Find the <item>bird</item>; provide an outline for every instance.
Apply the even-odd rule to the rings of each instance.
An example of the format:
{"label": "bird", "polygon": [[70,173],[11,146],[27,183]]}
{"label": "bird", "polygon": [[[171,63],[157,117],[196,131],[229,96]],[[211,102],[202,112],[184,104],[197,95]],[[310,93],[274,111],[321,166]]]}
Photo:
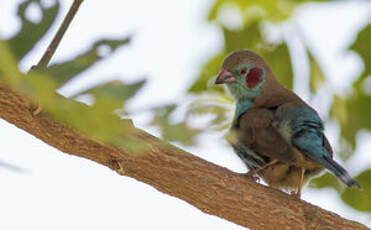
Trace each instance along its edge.
{"label": "bird", "polygon": [[233,52],[224,59],[220,72],[215,80],[215,84],[224,84],[236,102],[236,107],[231,127],[227,136],[227,140],[235,152],[246,165],[249,171],[246,175],[256,180],[262,179],[271,187],[288,192],[300,199],[303,187],[309,179],[319,174],[325,169],[332,173],[347,186],[361,189],[359,183],[338,163],[333,158],[333,150],[324,132],[324,126],[318,113],[296,94],[281,84],[276,78],[270,67],[261,56],[251,50],[239,50]]}

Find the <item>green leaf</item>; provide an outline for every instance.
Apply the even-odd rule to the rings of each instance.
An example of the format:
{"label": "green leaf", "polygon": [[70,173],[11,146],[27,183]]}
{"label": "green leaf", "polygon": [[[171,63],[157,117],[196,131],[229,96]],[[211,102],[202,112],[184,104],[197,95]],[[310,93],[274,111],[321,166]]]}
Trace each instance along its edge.
{"label": "green leaf", "polygon": [[257,50],[262,43],[263,43],[263,39],[261,35],[260,29],[260,25],[258,21],[254,21],[256,22],[250,24],[246,26],[241,30],[228,30],[230,29],[224,27],[223,29],[225,41],[225,47],[226,53],[229,53],[236,50],[244,49],[248,49]]}
{"label": "green leaf", "polygon": [[248,23],[251,18],[253,20],[260,19],[277,22],[277,21],[281,21],[287,19],[293,12],[297,4],[291,1],[279,0],[267,0],[263,1],[259,0],[248,0],[250,1],[242,0],[217,0],[214,5],[210,11],[209,15],[208,20],[213,21],[217,19],[219,14],[222,12],[224,6],[228,4],[233,5],[239,7],[245,19],[244,21]]}
{"label": "green leaf", "polygon": [[354,51],[360,55],[364,62],[365,68],[363,73],[359,81],[364,79],[363,78],[369,75],[371,75],[371,48],[370,44],[371,34],[371,24],[370,24],[365,27],[359,32],[355,41],[350,47],[349,49]]}
{"label": "green leaf", "polygon": [[195,143],[195,136],[201,133],[201,130],[192,128],[187,124],[184,122],[180,122],[182,123],[174,124],[162,124],[162,134],[164,139],[168,141],[176,141],[186,146],[194,145]]}
{"label": "green leaf", "polygon": [[356,145],[356,136],[358,132],[365,129],[371,132],[371,111],[369,107],[371,103],[371,96],[365,90],[363,86],[371,72],[371,49],[369,45],[371,34],[371,24],[369,24],[359,32],[355,41],[350,47],[349,49],[358,53],[363,59],[365,66],[363,73],[358,77],[357,81],[353,84],[352,93],[345,98],[335,95],[330,112],[330,117],[334,118],[339,123],[341,132],[341,138],[350,144],[352,149],[354,149]]}
{"label": "green leaf", "polygon": [[[43,112],[50,114],[56,121],[65,123],[77,129],[86,135],[98,140],[131,149],[137,153],[141,153],[147,145],[145,142],[139,143],[131,138],[130,134],[134,131],[131,121],[122,119],[117,116],[98,107],[92,107],[64,97],[56,93],[56,85],[54,80],[47,74],[32,71],[26,75],[19,72],[15,58],[10,51],[4,42],[0,41],[0,75],[1,84],[12,87],[12,89],[22,93],[33,99],[34,103],[41,107]],[[139,88],[141,84],[137,83],[126,92],[122,94],[116,92],[119,96],[114,96],[126,99],[134,94],[135,88]],[[115,97],[111,95],[108,97]]]}
{"label": "green leaf", "polygon": [[319,189],[325,188],[327,187],[331,187],[335,189],[339,192],[340,192],[343,190],[344,186],[341,184],[340,184],[338,179],[332,174],[328,172],[326,172],[326,173],[319,177],[315,178],[310,181],[310,186]]}
{"label": "green leaf", "polygon": [[221,52],[209,60],[202,68],[202,70],[199,76],[197,77],[196,81],[192,84],[188,90],[189,93],[193,93],[198,94],[202,93],[206,91],[210,88],[210,85],[213,85],[212,89],[216,91],[223,92],[224,92],[224,88],[220,86],[215,86],[214,83],[213,79],[215,79],[220,69],[225,56],[225,52]]}
{"label": "green leaf", "polygon": [[185,121],[181,122],[175,123],[171,121],[171,114],[175,111],[176,105],[166,105],[168,106],[159,107],[154,110],[155,116],[151,123],[151,125],[159,127],[162,133],[162,137],[167,141],[176,141],[182,144],[187,146],[195,144],[195,139],[196,135],[200,134],[202,130],[190,127]]}
{"label": "green leaf", "polygon": [[[49,8],[45,8],[40,2],[42,0],[29,0],[20,4],[18,8],[18,15],[21,20],[21,31],[12,38],[7,41],[14,54],[18,60],[22,59],[35,45],[46,33],[53,23],[60,9],[60,5],[57,0],[55,5]],[[42,14],[42,20],[37,23],[32,22],[27,19],[25,13],[26,9],[30,6],[31,3],[36,3],[40,7]]]}
{"label": "green leaf", "polygon": [[18,69],[16,57],[13,54],[9,48],[7,43],[1,40],[0,41],[0,51],[1,49],[0,56],[0,82],[8,85],[11,86],[17,85],[22,75],[19,71]]}
{"label": "green leaf", "polygon": [[358,210],[363,211],[371,212],[371,169],[369,169],[363,172],[355,178],[359,183],[362,187],[362,190],[357,189],[353,188],[347,188],[343,194],[342,193],[341,198],[342,200],[353,208]]}
{"label": "green leaf", "polygon": [[325,77],[323,72],[319,64],[312,54],[309,49],[307,49],[307,53],[309,61],[310,69],[310,90],[312,93],[316,93],[319,88],[325,81]]}
{"label": "green leaf", "polygon": [[294,1],[299,3],[312,2],[330,2],[335,0],[294,0]]}
{"label": "green leaf", "polygon": [[[98,41],[94,43],[93,47],[88,50],[87,52],[83,53],[69,61],[63,63],[57,64],[52,65],[47,68],[42,70],[38,69],[35,71],[41,71],[41,72],[45,71],[53,77],[59,87],[94,64],[101,59],[110,55],[118,48],[123,45],[128,43],[130,40],[128,37],[123,39],[107,39]],[[103,53],[99,53],[99,51],[103,51]]]}
{"label": "green leaf", "polygon": [[[131,146],[130,133],[133,132],[133,128],[132,123],[128,120],[123,120],[116,115],[108,111],[96,106],[89,106],[71,99],[64,98],[63,96],[57,94],[55,90],[56,88],[55,83],[51,77],[46,74],[34,73],[30,73],[21,81],[22,89],[27,89],[27,94],[35,100],[42,109],[42,111],[50,114],[56,121],[65,123],[77,129],[86,135],[100,141],[124,147]],[[141,151],[138,147],[137,151]],[[24,87],[25,84],[28,87]]]}
{"label": "green leaf", "polygon": [[360,130],[367,129],[365,130],[371,131],[371,109],[369,109],[371,104],[371,95],[366,95],[359,89],[355,88],[352,95],[347,98],[342,98],[338,95],[334,95],[333,103],[330,112],[330,116],[336,120],[340,126],[341,130],[341,137],[345,139],[351,146],[354,150],[356,143],[356,136]]}
{"label": "green leaf", "polygon": [[207,97],[198,96],[191,102],[187,112],[186,120],[191,120],[197,116],[202,116],[209,115],[210,119],[206,125],[206,129],[221,130],[225,129],[230,126],[233,116],[234,101],[229,97],[222,94],[212,94]]}
{"label": "green leaf", "polygon": [[136,94],[140,88],[144,85],[145,81],[144,80],[131,84],[125,85],[119,81],[113,81],[103,84],[82,92],[78,95],[85,94],[90,94],[94,96],[95,100],[94,106],[96,106],[103,110],[103,111],[110,112],[116,109],[122,108],[125,102]]}
{"label": "green leaf", "polygon": [[291,89],[293,88],[293,70],[292,66],[291,59],[288,47],[286,43],[282,43],[278,45],[272,50],[269,50],[262,55],[270,66],[273,72],[277,78],[280,82],[282,84]]}
{"label": "green leaf", "polygon": [[[10,87],[14,90],[26,95],[33,100],[34,104],[39,106],[43,113],[47,113],[51,116],[58,122],[64,123],[78,130],[84,135],[88,136],[95,140],[132,150],[133,152],[128,151],[128,153],[138,154],[145,153],[146,148],[151,144],[146,141],[133,138],[133,132],[138,132],[133,126],[131,121],[127,119],[122,119],[115,114],[104,109],[100,106],[89,106],[71,99],[64,98],[56,92],[58,85],[48,71],[31,71],[27,74],[21,73],[18,69],[16,55],[13,54],[9,48],[9,43],[0,40],[0,83]],[[129,98],[133,96],[142,85],[143,81],[134,84],[123,86],[119,84],[107,84],[89,91],[99,99],[99,104],[103,104],[107,101],[110,105],[115,104],[111,108],[116,108],[119,104],[119,100],[122,103]],[[127,39],[123,40],[104,40],[96,43],[93,49],[98,49],[102,45],[108,50],[105,54],[109,54],[115,49],[122,44],[127,42]],[[86,69],[87,63],[81,63]],[[89,61],[93,59],[88,57]]]}

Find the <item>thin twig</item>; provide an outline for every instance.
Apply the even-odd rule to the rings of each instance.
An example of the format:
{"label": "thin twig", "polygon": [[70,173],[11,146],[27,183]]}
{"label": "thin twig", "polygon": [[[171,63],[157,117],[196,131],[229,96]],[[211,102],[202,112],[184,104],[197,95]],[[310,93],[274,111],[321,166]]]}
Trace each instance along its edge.
{"label": "thin twig", "polygon": [[39,68],[46,67],[50,61],[56,50],[66,31],[72,21],[78,10],[83,0],[74,0],[74,1],[63,21],[57,32],[54,37],[44,54],[37,65],[32,67],[32,69],[35,68]]}

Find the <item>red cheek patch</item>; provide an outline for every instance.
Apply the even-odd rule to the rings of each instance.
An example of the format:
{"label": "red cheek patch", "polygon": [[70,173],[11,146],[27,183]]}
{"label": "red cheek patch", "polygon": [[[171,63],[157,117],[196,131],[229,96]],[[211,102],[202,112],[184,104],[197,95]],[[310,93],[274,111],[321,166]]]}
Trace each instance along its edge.
{"label": "red cheek patch", "polygon": [[259,82],[262,75],[263,71],[261,68],[255,67],[250,70],[246,76],[246,83],[249,88],[252,88],[256,86]]}

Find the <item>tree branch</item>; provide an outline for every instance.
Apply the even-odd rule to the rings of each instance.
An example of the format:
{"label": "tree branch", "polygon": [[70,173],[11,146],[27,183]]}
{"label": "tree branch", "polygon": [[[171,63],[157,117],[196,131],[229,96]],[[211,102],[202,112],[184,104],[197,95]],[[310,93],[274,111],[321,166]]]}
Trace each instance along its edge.
{"label": "tree branch", "polygon": [[28,98],[17,93],[6,87],[0,86],[0,117],[60,150],[66,153],[86,158],[108,167],[123,175],[129,176],[148,184],[163,192],[186,201],[206,213],[215,215],[251,229],[329,229],[368,229],[367,227],[356,222],[344,219],[334,213],[327,211],[279,191],[257,184],[240,174],[235,173],[194,156],[170,145],[164,145],[162,141],[139,129],[133,134],[134,138],[146,141],[150,147],[147,153],[139,154],[133,154],[127,149],[121,149],[117,147],[103,144],[95,141],[64,124],[57,122],[45,112],[33,116],[32,112],[35,106]]}
{"label": "tree branch", "polygon": [[56,50],[65,33],[73,19],[77,12],[83,0],[74,0],[74,1],[69,10],[62,23],[54,37],[40,60],[36,66],[32,66],[32,68],[30,69],[46,67],[50,61]]}

